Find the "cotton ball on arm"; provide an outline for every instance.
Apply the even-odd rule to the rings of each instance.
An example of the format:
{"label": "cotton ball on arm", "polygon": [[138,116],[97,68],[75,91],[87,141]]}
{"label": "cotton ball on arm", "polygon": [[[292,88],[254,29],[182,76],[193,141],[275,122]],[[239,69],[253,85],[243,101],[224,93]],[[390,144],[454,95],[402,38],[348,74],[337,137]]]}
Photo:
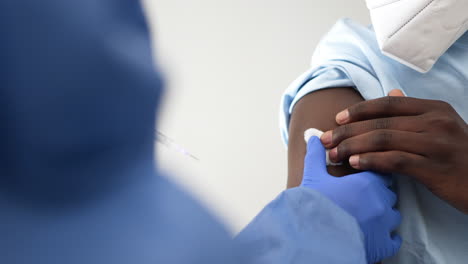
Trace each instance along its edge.
{"label": "cotton ball on arm", "polygon": [[[309,128],[311,129],[307,129],[304,133],[304,137],[306,144],[307,144],[310,138],[314,136],[317,136],[319,139],[324,133],[324,132],[320,130],[313,128]],[[341,163],[334,163],[330,161],[329,154],[329,150],[326,150],[326,160],[327,166],[338,166],[343,164]]]}

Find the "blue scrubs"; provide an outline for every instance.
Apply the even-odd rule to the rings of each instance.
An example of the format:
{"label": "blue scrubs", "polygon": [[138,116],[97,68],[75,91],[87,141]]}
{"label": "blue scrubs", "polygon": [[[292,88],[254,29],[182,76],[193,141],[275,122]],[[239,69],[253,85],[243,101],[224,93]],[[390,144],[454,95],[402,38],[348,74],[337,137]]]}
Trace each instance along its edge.
{"label": "blue scrubs", "polygon": [[[291,84],[284,94],[280,116],[283,139],[287,142],[289,118],[296,102],[306,95],[317,90],[338,87],[354,87],[367,100],[385,96],[393,89],[401,89],[409,96],[418,98],[440,100],[450,103],[466,122],[468,119],[468,33],[464,34],[440,59],[431,71],[426,74],[419,73],[383,55],[380,50],[372,28],[362,26],[348,19],[338,22],[319,44],[313,56],[310,69]],[[398,231],[404,241],[398,254],[383,263],[414,264],[428,264],[465,263],[468,258],[468,215],[463,214],[435,196],[423,186],[405,176],[396,175],[399,199],[399,209],[404,219]]]}
{"label": "blue scrubs", "polygon": [[222,263],[366,263],[362,234],[354,218],[317,192],[304,188],[291,189],[282,193],[259,214],[236,239],[230,238],[224,227],[182,190],[160,175],[154,162],[153,149],[155,130],[155,118],[163,89],[163,82],[153,66],[148,31],[139,2],[131,0],[28,0],[24,1],[0,0],[0,120],[2,127],[0,134],[0,262],[11,264],[86,264]]}

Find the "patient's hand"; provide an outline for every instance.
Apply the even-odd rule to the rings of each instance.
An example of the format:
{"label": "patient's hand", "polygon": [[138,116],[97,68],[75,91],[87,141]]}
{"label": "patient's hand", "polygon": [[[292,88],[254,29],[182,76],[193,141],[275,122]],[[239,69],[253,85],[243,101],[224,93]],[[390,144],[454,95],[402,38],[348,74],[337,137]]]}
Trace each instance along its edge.
{"label": "patient's hand", "polygon": [[346,160],[356,169],[404,174],[413,177],[424,185],[435,194],[463,212],[468,213],[468,125],[449,104],[441,101],[427,100],[404,97],[386,97],[378,99],[359,103],[338,114],[336,120],[341,126],[324,134],[321,139],[327,148],[333,148],[330,152],[330,159],[335,162]]}

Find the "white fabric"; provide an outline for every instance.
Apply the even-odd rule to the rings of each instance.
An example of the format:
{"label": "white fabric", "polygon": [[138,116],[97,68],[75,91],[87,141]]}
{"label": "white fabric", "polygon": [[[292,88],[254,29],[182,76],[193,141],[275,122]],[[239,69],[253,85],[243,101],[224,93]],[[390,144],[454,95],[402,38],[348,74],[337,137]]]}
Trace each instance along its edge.
{"label": "white fabric", "polygon": [[420,72],[425,73],[429,71],[437,61],[464,33],[468,31],[468,0],[366,0],[370,12],[373,25],[380,48],[385,55],[403,64]]}
{"label": "white fabric", "polygon": [[[314,128],[310,128],[304,132],[304,137],[306,144],[308,143],[310,138],[314,136],[317,136],[319,139],[324,133],[324,132],[320,130]],[[335,163],[330,161],[329,154],[329,150],[326,150],[326,162],[327,166],[338,166],[343,164],[341,163]]]}

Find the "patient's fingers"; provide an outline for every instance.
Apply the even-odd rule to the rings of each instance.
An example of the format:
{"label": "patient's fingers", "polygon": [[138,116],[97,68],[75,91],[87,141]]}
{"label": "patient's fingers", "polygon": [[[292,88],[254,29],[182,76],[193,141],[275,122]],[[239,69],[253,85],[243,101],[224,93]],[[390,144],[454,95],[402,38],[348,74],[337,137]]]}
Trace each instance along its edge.
{"label": "patient's fingers", "polygon": [[354,155],[349,158],[349,163],[353,168],[361,170],[370,170],[385,173],[396,173],[409,175],[419,180],[423,180],[424,170],[427,167],[428,161],[426,157],[416,154],[400,151],[386,151],[384,152],[373,152]]}
{"label": "patient's fingers", "polygon": [[332,148],[338,145],[342,141],[355,136],[370,132],[376,130],[386,129],[395,130],[414,132],[420,132],[424,125],[424,120],[422,120],[421,116],[414,116],[410,117],[405,116],[401,117],[397,117],[383,118],[363,121],[342,125],[331,131],[327,131],[321,138],[322,142],[326,148]]}
{"label": "patient's fingers", "polygon": [[339,113],[336,117],[336,122],[341,125],[353,122],[385,117],[400,116],[408,116],[419,115],[430,111],[435,108],[439,108],[442,103],[441,101],[420,99],[407,97],[391,97],[387,96],[382,98],[358,103]]}
{"label": "patient's fingers", "polygon": [[331,162],[340,162],[349,157],[356,154],[381,151],[398,150],[416,154],[424,155],[426,151],[427,146],[431,144],[431,139],[421,134],[412,132],[392,130],[380,129],[381,130],[376,130],[349,138],[343,141],[336,147],[330,150],[329,155]]}

